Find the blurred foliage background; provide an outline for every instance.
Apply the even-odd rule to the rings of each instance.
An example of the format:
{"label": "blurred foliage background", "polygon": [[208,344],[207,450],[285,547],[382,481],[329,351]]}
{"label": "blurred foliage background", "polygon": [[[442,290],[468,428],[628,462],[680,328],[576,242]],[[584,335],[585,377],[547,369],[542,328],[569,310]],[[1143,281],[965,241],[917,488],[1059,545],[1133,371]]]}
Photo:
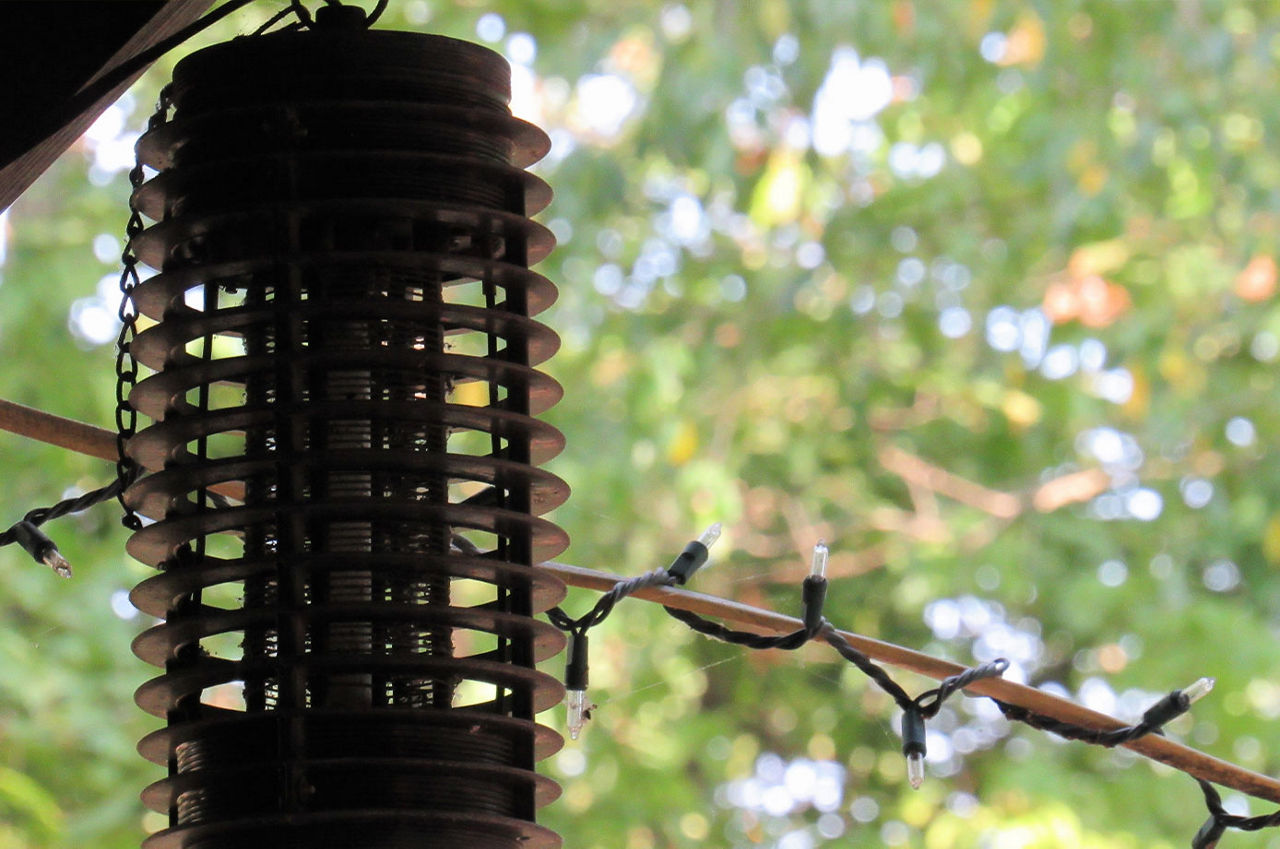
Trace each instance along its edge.
{"label": "blurred foliage background", "polygon": [[[486,42],[513,62],[516,112],[549,130],[556,146],[539,169],[558,193],[544,218],[561,245],[538,269],[561,285],[561,301],[545,318],[565,339],[551,367],[568,397],[548,415],[570,442],[553,467],[576,491],[554,517],[575,540],[565,561],[631,575],[664,563],[711,520],[727,528],[698,590],[794,612],[810,545],[824,537],[833,549],[828,616],[843,627],[966,662],[1012,658],[1010,675],[1130,720],[1166,690],[1216,675],[1219,687],[1169,733],[1257,771],[1280,771],[1280,686],[1273,654],[1280,620],[1280,407],[1274,402],[1280,342],[1275,233],[1280,229],[1280,17],[1277,3],[1174,0],[1119,2],[619,0],[395,0],[381,24]],[[1125,752],[1104,752],[1006,725],[983,700],[955,699],[931,726],[928,781],[918,793],[906,789],[893,705],[825,647],[754,655],[694,636],[648,604],[628,601],[593,635],[592,698],[600,706],[583,736],[546,764],[566,792],[542,817],[574,849],[667,849],[671,847],[1167,847],[1185,845],[1205,815],[1193,781]],[[65,583],[12,550],[0,550],[0,847],[129,847],[162,822],[144,812],[136,793],[160,775],[133,750],[153,722],[132,704],[131,691],[151,674],[127,648],[144,623],[126,596],[148,570],[130,560],[112,507],[49,526],[78,573]],[[0,219],[0,397],[110,427],[116,284],[133,143],[177,55],[162,62]],[[0,433],[2,520],[111,478],[109,465]],[[262,0],[191,46],[246,33],[286,4]],[[1266,833],[1224,837],[1224,846],[1280,846]],[[565,608],[583,610],[593,596],[574,590]]]}

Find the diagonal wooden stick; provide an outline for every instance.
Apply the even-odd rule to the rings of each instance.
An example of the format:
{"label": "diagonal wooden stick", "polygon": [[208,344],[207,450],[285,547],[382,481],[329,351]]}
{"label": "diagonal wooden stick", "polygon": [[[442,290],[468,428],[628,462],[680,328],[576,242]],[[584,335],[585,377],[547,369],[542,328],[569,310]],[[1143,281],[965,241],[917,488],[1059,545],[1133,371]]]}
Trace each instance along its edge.
{"label": "diagonal wooden stick", "polygon": [[[74,451],[81,454],[114,462],[118,459],[116,435],[111,431],[5,400],[0,399],[0,429],[35,440]],[[227,482],[209,486],[210,491],[235,499],[243,499],[243,485],[237,482]]]}
{"label": "diagonal wooden stick", "polygon": [[[1280,803],[1280,781],[1221,760],[1161,736],[1150,735],[1123,745],[1129,749],[1191,775],[1270,802]],[[107,460],[115,460],[115,434],[106,430],[5,401],[0,401],[0,429]],[[774,633],[791,632],[801,625],[801,621],[778,613],[682,589],[661,587],[636,591],[635,597]],[[974,694],[991,697],[1067,723],[1110,731],[1125,725],[1119,720],[1030,687],[999,679],[984,679],[966,688]],[[841,635],[853,646],[876,661],[939,680],[962,671],[964,667],[948,661],[842,630]],[[539,567],[561,578],[568,585],[607,592],[622,576],[555,562],[545,562]]]}
{"label": "diagonal wooden stick", "polygon": [[37,409],[0,399],[0,429],[82,454],[114,462],[117,458],[116,436],[113,432],[74,420],[47,413]]}
{"label": "diagonal wooden stick", "polygon": [[[1221,760],[1161,736],[1150,735],[1123,745],[1134,751],[1191,775],[1269,801],[1280,803],[1280,781]],[[634,597],[775,633],[788,633],[802,626],[801,620],[774,612],[682,589],[661,587],[638,590]],[[1124,727],[1126,723],[1037,689],[996,678],[978,681],[966,688],[967,692],[991,697],[1055,719],[1086,727],[1108,730]],[[840,634],[853,646],[876,661],[939,680],[965,670],[963,666],[889,643],[841,630]],[[564,564],[549,562],[540,565],[571,585],[605,592],[624,577]]]}

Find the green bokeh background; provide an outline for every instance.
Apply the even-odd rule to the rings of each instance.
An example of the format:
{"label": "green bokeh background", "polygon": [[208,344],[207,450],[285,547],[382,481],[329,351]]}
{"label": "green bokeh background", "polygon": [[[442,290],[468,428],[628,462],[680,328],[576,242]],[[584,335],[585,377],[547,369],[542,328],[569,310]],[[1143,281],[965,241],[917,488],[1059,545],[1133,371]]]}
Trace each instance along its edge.
{"label": "green bokeh background", "polygon": [[[548,369],[568,390],[548,418],[568,435],[568,451],[550,465],[576,492],[553,517],[574,539],[564,561],[631,575],[664,563],[713,519],[727,528],[698,590],[793,612],[811,544],[824,537],[833,549],[828,616],[843,627],[966,662],[992,650],[1017,653],[1027,678],[1131,718],[1163,691],[1212,674],[1219,687],[1169,732],[1215,755],[1267,773],[1280,770],[1280,686],[1274,662],[1280,615],[1280,410],[1274,400],[1280,333],[1275,254],[1280,195],[1279,5],[1261,2],[854,2],[850,0],[457,2],[396,0],[380,25],[485,41],[516,60],[520,112],[550,130],[557,148],[538,169],[558,193],[544,220],[562,244],[538,269],[560,285],[561,301],[544,318],[565,340]],[[957,700],[935,726],[933,773],[921,792],[906,791],[893,707],[827,649],[753,655],[694,636],[647,604],[631,601],[593,635],[592,700],[601,704],[582,739],[545,764],[566,793],[541,816],[574,849],[714,846],[1163,847],[1186,845],[1205,814],[1192,780],[1122,752],[1101,751],[1000,724],[970,700]],[[108,506],[49,526],[78,574],[61,582],[11,548],[0,553],[0,847],[129,847],[161,822],[145,814],[136,794],[160,775],[133,750],[154,722],[132,705],[132,691],[152,673],[127,648],[144,623],[119,602],[147,570],[126,557],[115,511]],[[112,345],[94,342],[93,311],[116,307],[95,289],[115,268],[126,212],[127,176],[111,166],[110,145],[140,129],[176,55],[148,74],[119,108],[124,124],[76,144],[7,213],[0,294],[0,397],[108,427],[113,423]],[[110,479],[109,464],[0,434],[0,515],[7,518]],[[203,45],[246,32],[285,4],[259,2],[200,38]],[[838,798],[805,796],[804,771],[838,774]],[[1280,846],[1266,833],[1224,837],[1223,846]],[[593,595],[573,590],[565,608],[583,610]]]}

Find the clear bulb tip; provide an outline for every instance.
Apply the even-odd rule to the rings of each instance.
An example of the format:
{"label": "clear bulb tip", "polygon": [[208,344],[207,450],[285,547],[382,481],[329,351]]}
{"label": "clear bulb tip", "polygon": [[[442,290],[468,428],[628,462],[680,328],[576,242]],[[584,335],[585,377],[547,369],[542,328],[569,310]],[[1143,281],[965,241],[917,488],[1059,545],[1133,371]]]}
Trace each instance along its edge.
{"label": "clear bulb tip", "polygon": [[723,527],[722,522],[715,522],[706,529],[699,537],[697,541],[707,548],[710,549],[720,537],[722,533]]}
{"label": "clear bulb tip", "polygon": [[1214,678],[1208,677],[1202,677],[1183,690],[1182,693],[1188,700],[1188,704],[1193,703],[1202,698],[1212,691],[1216,682]]}
{"label": "clear bulb tip", "polygon": [[907,775],[909,783],[912,788],[917,790],[922,786],[925,776],[925,763],[924,754],[917,752],[913,752],[907,756]]}
{"label": "clear bulb tip", "polygon": [[586,701],[586,692],[582,690],[567,690],[567,729],[572,740],[578,740],[587,718]]}
{"label": "clear bulb tip", "polygon": [[42,556],[42,562],[62,578],[71,578],[73,573],[71,566],[68,561],[64,558],[56,548],[51,548]]}
{"label": "clear bulb tip", "polygon": [[829,557],[829,549],[824,540],[819,540],[813,549],[810,573],[811,577],[825,578]]}

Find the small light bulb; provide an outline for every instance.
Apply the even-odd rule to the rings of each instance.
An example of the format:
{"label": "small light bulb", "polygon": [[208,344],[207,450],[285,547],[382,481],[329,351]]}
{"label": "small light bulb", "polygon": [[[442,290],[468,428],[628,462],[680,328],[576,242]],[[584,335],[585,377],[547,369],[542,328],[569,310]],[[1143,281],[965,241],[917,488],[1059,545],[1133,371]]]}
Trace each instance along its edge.
{"label": "small light bulb", "polygon": [[567,690],[567,727],[571,739],[578,739],[586,720],[586,690]]}
{"label": "small light bulb", "polygon": [[825,579],[829,555],[829,549],[823,540],[821,540],[813,547],[810,576]]}
{"label": "small light bulb", "polygon": [[1210,692],[1211,692],[1216,682],[1214,678],[1208,677],[1201,677],[1191,685],[1182,690],[1182,694],[1187,698],[1189,704],[1193,703],[1202,698]]}
{"label": "small light bulb", "polygon": [[56,548],[50,547],[42,556],[41,561],[61,577],[66,578],[72,578],[72,569],[69,563],[60,553]]}
{"label": "small light bulb", "polygon": [[927,749],[927,735],[924,715],[917,705],[912,705],[903,713],[901,729],[903,738],[903,752],[906,757],[907,776],[912,789],[919,789],[924,779],[924,760]]}
{"label": "small light bulb", "polygon": [[909,783],[912,788],[917,790],[922,786],[925,776],[925,757],[923,753],[917,751],[913,751],[907,755],[907,775]]}
{"label": "small light bulb", "polygon": [[708,562],[710,548],[720,537],[722,530],[722,525],[719,521],[711,525],[695,540],[690,541],[680,555],[672,562],[667,571],[676,584],[683,585],[701,568]]}

